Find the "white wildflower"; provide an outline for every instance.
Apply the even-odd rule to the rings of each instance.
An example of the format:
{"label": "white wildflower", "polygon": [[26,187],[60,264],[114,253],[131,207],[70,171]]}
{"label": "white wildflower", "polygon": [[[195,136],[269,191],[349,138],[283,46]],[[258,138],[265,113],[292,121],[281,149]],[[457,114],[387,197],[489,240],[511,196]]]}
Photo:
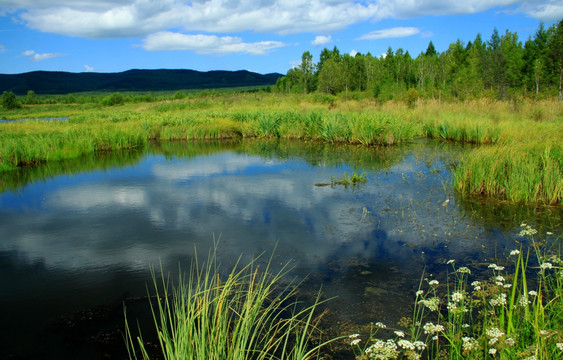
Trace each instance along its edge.
{"label": "white wildflower", "polygon": [[348,336],[350,339],[354,339],[359,337],[361,335],[357,333],[354,334],[352,334]]}
{"label": "white wildflower", "polygon": [[468,328],[471,326],[468,324],[464,324],[463,323],[462,328]]}
{"label": "white wildflower", "polygon": [[524,224],[522,224],[521,227],[525,228],[519,232],[520,236],[531,236],[537,234],[537,230],[532,228],[531,226]]}
{"label": "white wildflower", "polygon": [[356,339],[352,340],[350,344],[351,346],[355,346],[358,345],[361,341],[361,339],[357,338],[359,339]]}
{"label": "white wildflower", "polygon": [[397,342],[397,344],[398,346],[404,349],[411,350],[415,351],[415,347],[414,344],[407,340],[403,339],[402,339]]}
{"label": "white wildflower", "polygon": [[561,351],[563,351],[563,343],[556,343],[556,347]]}
{"label": "white wildflower", "polygon": [[424,291],[423,290],[419,290],[416,292],[416,296],[418,297],[424,294]]}
{"label": "white wildflower", "polygon": [[514,339],[510,338],[506,338],[504,342],[506,346],[510,347],[514,346],[515,342]]}
{"label": "white wildflower", "polygon": [[503,287],[506,288],[511,288],[512,284],[504,284]]}
{"label": "white wildflower", "polygon": [[527,293],[531,296],[537,296],[537,292],[533,290],[532,290]]}
{"label": "white wildflower", "polygon": [[452,301],[456,302],[460,302],[462,299],[463,301],[464,295],[460,292],[454,292],[451,297]]}
{"label": "white wildflower", "polygon": [[540,329],[539,334],[543,336],[547,336],[549,333],[549,332],[545,330],[541,330]]}
{"label": "white wildflower", "polygon": [[547,235],[553,235],[553,232],[548,232],[550,231],[546,232]]}
{"label": "white wildflower", "polygon": [[386,328],[386,325],[381,322],[378,322],[374,325],[380,328]]}
{"label": "white wildflower", "polygon": [[496,337],[492,337],[494,338],[490,338],[488,342],[489,345],[493,345],[497,343],[498,342],[498,338]]}
{"label": "white wildflower", "polygon": [[417,350],[421,351],[425,349],[426,348],[426,344],[424,342],[420,341],[415,341],[413,344]]}
{"label": "white wildflower", "polygon": [[494,307],[495,306],[501,306],[506,305],[507,300],[507,296],[505,293],[501,293],[497,298],[489,300],[490,305]]}
{"label": "white wildflower", "polygon": [[520,251],[518,250],[513,250],[510,252],[510,256],[512,256],[519,255]]}
{"label": "white wildflower", "polygon": [[430,286],[435,286],[439,284],[439,281],[435,280],[431,280],[429,283]]}
{"label": "white wildflower", "polygon": [[437,311],[438,309],[439,304],[440,300],[438,297],[433,297],[433,298],[421,300],[420,299],[419,304],[421,304],[429,309],[429,310],[433,311]]}
{"label": "white wildflower", "polygon": [[452,259],[450,260],[449,261],[448,259],[447,264],[452,264],[456,261]]}
{"label": "white wildflower", "polygon": [[453,311],[457,309],[457,304],[452,302],[448,302],[447,307],[447,308],[449,311]]}
{"label": "white wildflower", "polygon": [[548,262],[545,262],[541,264],[540,267],[543,270],[548,269],[552,269],[553,267],[552,263]]}
{"label": "white wildflower", "polygon": [[533,355],[529,357],[522,360],[537,360],[536,356],[534,355]]}
{"label": "white wildflower", "polygon": [[490,338],[498,338],[506,334],[504,334],[504,333],[497,328],[495,327],[486,330],[487,336]]}
{"label": "white wildflower", "polygon": [[471,270],[469,268],[465,267],[461,267],[456,271],[459,273],[467,274],[471,274]]}
{"label": "white wildflower", "polygon": [[423,327],[425,334],[432,334],[444,331],[444,326],[439,324],[436,324],[436,325],[430,322],[427,322]]}
{"label": "white wildflower", "polygon": [[402,338],[403,336],[404,338],[405,334],[403,331],[394,331],[395,335],[397,335],[397,336]]}
{"label": "white wildflower", "polygon": [[387,340],[387,342],[383,342],[382,340],[376,339],[375,343],[368,347],[365,351],[366,355],[370,358],[379,359],[395,359],[400,353],[396,350],[397,346],[393,340]]}
{"label": "white wildflower", "polygon": [[494,355],[496,354],[497,350],[498,349],[492,348],[490,348],[488,352],[489,354]]}
{"label": "white wildflower", "polygon": [[463,337],[462,339],[463,343],[462,346],[463,350],[467,352],[472,350],[476,348],[478,346],[478,342],[473,338],[469,337]]}
{"label": "white wildflower", "polygon": [[524,295],[519,298],[518,302],[520,306],[524,307],[531,303],[526,295]]}

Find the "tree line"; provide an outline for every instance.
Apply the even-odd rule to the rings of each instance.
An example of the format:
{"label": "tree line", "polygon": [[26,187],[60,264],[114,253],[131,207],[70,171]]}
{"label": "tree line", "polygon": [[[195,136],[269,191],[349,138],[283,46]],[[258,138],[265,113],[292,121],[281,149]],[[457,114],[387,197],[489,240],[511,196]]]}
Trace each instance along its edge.
{"label": "tree line", "polygon": [[561,102],[563,95],[562,91],[563,69],[563,19],[548,28],[541,22],[536,32],[522,44],[516,32],[507,31],[501,35],[496,28],[488,41],[483,40],[480,34],[466,44],[460,40],[450,44],[446,51],[439,53],[431,41],[426,50],[414,58],[401,47],[394,52],[390,46],[385,55],[379,57],[369,54],[341,54],[336,46],[331,50],[326,48],[321,51],[319,60],[316,64],[310,51],[303,52],[300,65],[291,69],[276,84],[276,91],[291,93],[305,93],[318,92],[331,94],[364,92],[384,101],[412,93],[429,98],[446,98],[467,99],[487,96],[504,100],[518,96],[540,97],[557,95]]}

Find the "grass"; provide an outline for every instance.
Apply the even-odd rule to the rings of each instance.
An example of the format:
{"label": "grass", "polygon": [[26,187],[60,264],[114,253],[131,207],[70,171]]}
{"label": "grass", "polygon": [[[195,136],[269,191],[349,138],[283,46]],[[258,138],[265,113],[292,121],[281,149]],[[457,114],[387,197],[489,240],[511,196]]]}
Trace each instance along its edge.
{"label": "grass", "polygon": [[[319,319],[315,313],[321,302],[318,296],[311,306],[302,305],[296,298],[296,287],[291,284],[282,286],[282,278],[287,277],[288,267],[283,267],[277,274],[270,271],[271,258],[263,270],[259,268],[256,260],[246,265],[238,264],[224,276],[215,256],[216,247],[209,255],[205,263],[199,264],[196,257],[187,277],[180,272],[177,283],[173,285],[169,277],[156,275],[153,268],[154,298],[151,307],[160,350],[164,359],[280,359],[301,360],[315,358],[329,341],[312,343],[313,338],[318,331],[316,326]],[[126,338],[130,359],[150,359],[150,355],[142,335],[135,337],[126,317]]]}
{"label": "grass", "polygon": [[384,341],[376,334],[387,326],[377,322],[364,343],[358,333],[348,337],[358,359],[418,359],[422,357],[430,359],[509,359],[548,360],[563,357],[563,261],[561,255],[561,239],[551,239],[549,232],[541,242],[537,238],[537,231],[526,224],[522,224],[521,236],[529,238],[531,246],[526,250],[521,246],[512,250],[505,265],[489,264],[482,275],[472,281],[472,270],[464,266],[457,266],[454,260],[448,260],[447,265],[450,269],[444,285],[435,280],[423,279],[416,294],[412,317],[401,320],[402,328],[394,331],[391,339]]}
{"label": "grass", "polygon": [[469,151],[466,158],[457,165],[454,176],[456,189],[464,196],[484,196],[517,203],[558,205],[562,203],[563,131],[563,107],[555,101],[531,101],[521,100],[508,103],[485,99],[454,103],[418,100],[412,107],[400,102],[379,103],[367,99],[346,101],[331,97],[330,102],[320,101],[318,93],[305,96],[261,93],[244,94],[227,93],[189,96],[183,99],[146,102],[104,107],[97,103],[45,105],[28,105],[17,111],[0,110],[0,118],[71,117],[67,122],[43,122],[39,121],[1,124],[0,141],[0,172],[23,166],[76,157],[100,151],[143,147],[149,140],[225,139],[250,138],[273,139],[295,139],[368,146],[392,145],[420,137],[426,137],[458,142],[478,144],[479,148]]}

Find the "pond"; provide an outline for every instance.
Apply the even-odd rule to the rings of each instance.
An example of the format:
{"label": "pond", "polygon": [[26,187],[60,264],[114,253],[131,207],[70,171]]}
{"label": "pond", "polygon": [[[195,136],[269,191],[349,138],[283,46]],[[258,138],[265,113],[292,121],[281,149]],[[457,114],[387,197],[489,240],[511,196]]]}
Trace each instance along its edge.
{"label": "pond", "polygon": [[[347,334],[370,322],[396,323],[402,316],[408,316],[421,276],[443,277],[449,258],[460,264],[477,266],[501,258],[517,246],[519,226],[524,220],[544,231],[562,234],[562,208],[536,208],[461,199],[453,192],[451,168],[468,149],[459,145],[423,140],[392,147],[371,148],[302,142],[245,140],[233,142],[174,142],[154,144],[140,151],[107,153],[1,174],[0,183],[0,295],[2,339],[0,358],[87,359],[126,357],[122,335],[124,302],[134,317],[143,317],[148,307],[146,284],[150,282],[150,266],[162,267],[165,272],[178,273],[179,264],[186,269],[196,252],[203,258],[217,241],[219,262],[227,269],[240,257],[244,264],[265,251],[265,260],[272,254],[276,269],[289,262],[293,268],[291,275],[312,293],[321,289],[327,298],[337,297],[326,303],[333,333]],[[338,185],[334,181],[355,173],[366,176],[366,182],[353,186]]]}

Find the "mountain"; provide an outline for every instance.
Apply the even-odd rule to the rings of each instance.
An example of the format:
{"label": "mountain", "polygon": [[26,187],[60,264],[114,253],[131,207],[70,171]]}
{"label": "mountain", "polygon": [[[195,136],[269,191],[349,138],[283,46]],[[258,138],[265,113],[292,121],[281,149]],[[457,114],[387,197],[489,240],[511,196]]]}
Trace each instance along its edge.
{"label": "mountain", "polygon": [[237,71],[213,71],[203,72],[192,70],[170,70],[166,69],[150,70],[135,69],[117,73],[98,73],[90,72],[80,73],[39,71],[17,74],[0,74],[0,92],[11,91],[20,95],[25,95],[28,90],[32,90],[37,94],[65,94],[77,92],[96,91],[147,91],[220,88],[231,87],[273,85],[282,74],[274,73],[264,75],[243,70]]}

